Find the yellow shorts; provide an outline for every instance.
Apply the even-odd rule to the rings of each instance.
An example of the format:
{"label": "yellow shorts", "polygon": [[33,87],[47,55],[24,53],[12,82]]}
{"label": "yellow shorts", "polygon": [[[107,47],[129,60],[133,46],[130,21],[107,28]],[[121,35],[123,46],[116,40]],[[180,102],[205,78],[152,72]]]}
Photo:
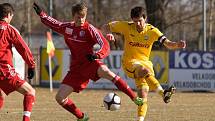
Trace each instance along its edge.
{"label": "yellow shorts", "polygon": [[151,61],[147,60],[144,61],[140,60],[133,59],[129,61],[122,61],[122,66],[124,71],[127,75],[129,77],[135,79],[135,81],[137,88],[143,88],[150,87],[150,84],[147,84],[145,79],[143,78],[135,78],[135,69],[140,68],[138,67],[142,67],[148,69],[149,73],[149,74],[154,76],[155,74],[154,75],[153,65]]}

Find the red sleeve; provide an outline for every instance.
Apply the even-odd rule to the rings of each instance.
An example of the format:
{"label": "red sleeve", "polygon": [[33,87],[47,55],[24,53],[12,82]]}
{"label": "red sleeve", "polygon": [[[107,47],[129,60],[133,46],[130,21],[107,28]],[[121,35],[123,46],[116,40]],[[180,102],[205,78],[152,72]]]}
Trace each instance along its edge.
{"label": "red sleeve", "polygon": [[22,57],[27,64],[29,68],[35,68],[35,62],[32,54],[30,50],[25,42],[19,33],[17,29],[12,26],[11,26],[12,42],[18,52]]}
{"label": "red sleeve", "polygon": [[42,11],[40,14],[41,22],[52,29],[53,30],[59,33],[60,34],[64,34],[64,27],[62,26],[64,26],[63,22],[61,22],[55,19],[50,16],[49,16],[44,12]]}
{"label": "red sleeve", "polygon": [[110,47],[108,42],[104,37],[100,31],[90,24],[89,25],[89,30],[94,41],[100,45],[100,49],[95,53],[100,57],[98,58],[102,59],[109,55],[110,51]]}

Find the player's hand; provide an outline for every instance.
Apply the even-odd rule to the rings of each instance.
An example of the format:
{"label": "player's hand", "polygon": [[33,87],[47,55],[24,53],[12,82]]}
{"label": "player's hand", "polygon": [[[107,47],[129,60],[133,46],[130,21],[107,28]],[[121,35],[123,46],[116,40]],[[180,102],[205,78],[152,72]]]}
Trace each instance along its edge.
{"label": "player's hand", "polygon": [[35,3],[34,2],[33,7],[34,9],[37,14],[38,14],[39,16],[42,11],[42,9]]}
{"label": "player's hand", "polygon": [[86,56],[89,61],[92,62],[96,59],[99,59],[99,56],[95,54],[89,54]]}
{"label": "player's hand", "polygon": [[106,34],[106,39],[107,37],[108,41],[115,41],[114,35],[110,33],[108,34]]}
{"label": "player's hand", "polygon": [[186,46],[186,41],[181,40],[177,43],[177,47],[180,48],[185,48]]}
{"label": "player's hand", "polygon": [[35,69],[33,68],[28,68],[28,77],[26,78],[31,79],[34,77],[35,73]]}

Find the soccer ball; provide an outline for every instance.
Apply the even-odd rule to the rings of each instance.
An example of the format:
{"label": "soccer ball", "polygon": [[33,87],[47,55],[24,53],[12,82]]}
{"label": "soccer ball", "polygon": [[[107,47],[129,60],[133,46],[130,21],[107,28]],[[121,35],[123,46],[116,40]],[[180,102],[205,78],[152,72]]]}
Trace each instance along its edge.
{"label": "soccer ball", "polygon": [[104,107],[108,110],[113,111],[121,109],[120,108],[121,102],[120,97],[116,94],[112,92],[110,93],[109,93],[104,97],[103,101]]}

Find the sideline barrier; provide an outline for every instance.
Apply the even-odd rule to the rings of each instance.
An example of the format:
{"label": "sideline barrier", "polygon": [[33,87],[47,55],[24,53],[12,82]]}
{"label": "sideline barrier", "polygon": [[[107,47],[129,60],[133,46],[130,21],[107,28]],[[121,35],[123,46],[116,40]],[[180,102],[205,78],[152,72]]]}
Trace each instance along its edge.
{"label": "sideline barrier", "polygon": [[[70,51],[68,49],[62,50],[64,49],[56,49],[55,54],[55,55],[52,60],[53,85],[54,87],[58,87],[62,79],[63,79],[69,68]],[[152,52],[151,57],[153,64],[154,62],[155,69],[155,73],[157,77],[162,84],[167,84],[168,76],[168,61],[165,60],[169,57],[167,52]],[[118,75],[127,82],[132,89],[136,89],[134,81],[126,76],[121,67],[121,61],[122,51],[111,51],[111,54],[102,61],[109,67],[110,71],[111,70]],[[41,51],[41,66],[40,64],[41,71],[40,76],[41,74],[40,82],[40,86],[42,86],[49,87],[48,62],[48,56],[44,47]],[[113,85],[110,81],[103,79],[101,79],[96,82],[91,81],[88,86],[88,88],[99,89],[116,89],[115,85]]]}
{"label": "sideline barrier", "polygon": [[[176,86],[177,90],[184,91],[215,91],[215,52],[209,52],[195,51],[191,52],[185,51],[152,51],[150,60],[153,62],[156,78],[160,81],[161,85],[166,86],[173,84]],[[53,83],[54,87],[58,87],[62,79],[63,79],[69,68],[70,57],[70,53],[68,49],[64,50],[55,49],[55,56],[52,60]],[[136,89],[135,84],[133,80],[127,77],[121,68],[121,61],[122,51],[111,51],[111,54],[106,58],[103,61],[112,71],[122,77],[129,85],[132,89]],[[41,74],[40,86],[45,86],[49,87],[48,64],[48,57],[46,53],[46,49],[41,49]],[[100,89],[116,89],[115,85],[113,85],[110,81],[103,79],[98,80],[100,81],[94,82],[90,82],[87,88]]]}

